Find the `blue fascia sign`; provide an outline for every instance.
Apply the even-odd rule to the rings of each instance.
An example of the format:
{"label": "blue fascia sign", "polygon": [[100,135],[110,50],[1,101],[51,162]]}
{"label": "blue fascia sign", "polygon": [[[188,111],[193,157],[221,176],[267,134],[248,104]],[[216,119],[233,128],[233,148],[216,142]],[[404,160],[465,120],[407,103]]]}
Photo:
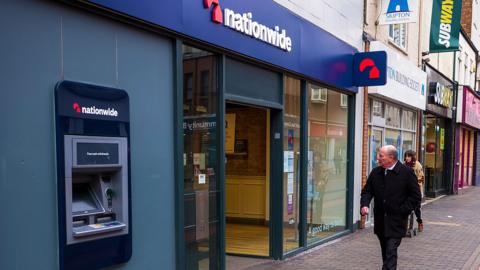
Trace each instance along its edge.
{"label": "blue fascia sign", "polygon": [[165,28],[226,49],[299,74],[356,93],[358,89],[353,82],[353,57],[357,50],[353,47],[288,10],[273,1],[243,0],[134,0],[92,0],[88,3]]}
{"label": "blue fascia sign", "polygon": [[384,51],[377,51],[373,52],[358,53],[354,55],[354,63],[353,78],[355,86],[378,86],[385,85],[387,81],[387,53]]}

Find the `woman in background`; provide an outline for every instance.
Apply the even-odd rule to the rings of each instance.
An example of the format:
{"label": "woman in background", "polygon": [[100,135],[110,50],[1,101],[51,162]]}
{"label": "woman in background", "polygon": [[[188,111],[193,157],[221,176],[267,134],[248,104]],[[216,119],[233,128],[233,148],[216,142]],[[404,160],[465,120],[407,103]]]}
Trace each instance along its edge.
{"label": "woman in background", "polygon": [[[417,160],[416,156],[416,152],[412,150],[409,150],[404,153],[404,164],[407,166],[412,168],[417,178],[423,200],[424,193],[424,189],[423,188],[425,179],[422,166]],[[421,232],[423,231],[423,222],[421,216],[421,207],[420,205],[414,210],[415,214],[418,225],[418,231]]]}

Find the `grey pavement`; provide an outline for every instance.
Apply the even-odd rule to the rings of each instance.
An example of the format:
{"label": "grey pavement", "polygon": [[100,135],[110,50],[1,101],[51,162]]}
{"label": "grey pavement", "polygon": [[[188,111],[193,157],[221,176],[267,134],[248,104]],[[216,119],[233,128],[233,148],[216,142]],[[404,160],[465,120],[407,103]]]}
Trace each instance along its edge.
{"label": "grey pavement", "polygon": [[[472,187],[465,191],[461,195],[447,196],[423,206],[423,215],[425,230],[417,236],[412,238],[403,238],[399,251],[399,262],[398,269],[446,269],[450,270],[457,269],[461,270],[480,269],[480,188]],[[371,227],[356,232],[333,242],[315,248],[283,261],[269,261],[245,268],[249,270],[294,269],[381,269],[381,255],[378,241]]]}

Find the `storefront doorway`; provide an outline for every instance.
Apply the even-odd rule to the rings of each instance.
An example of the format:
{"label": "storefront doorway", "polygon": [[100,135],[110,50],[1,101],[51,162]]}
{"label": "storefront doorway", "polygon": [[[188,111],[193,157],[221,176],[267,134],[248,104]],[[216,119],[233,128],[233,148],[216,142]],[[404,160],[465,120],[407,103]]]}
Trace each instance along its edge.
{"label": "storefront doorway", "polygon": [[270,213],[269,209],[270,203],[269,189],[270,183],[270,144],[269,140],[270,136],[269,128],[270,124],[269,117],[270,113],[268,109],[248,106],[232,103],[226,103],[225,126],[225,210],[226,225],[225,234],[226,254],[268,257],[270,254]]}
{"label": "storefront doorway", "polygon": [[448,147],[446,136],[446,129],[448,126],[445,119],[428,114],[427,113],[426,122],[426,136],[425,159],[424,163],[426,183],[426,196],[433,197],[439,194],[445,194],[447,187],[445,164],[445,154]]}

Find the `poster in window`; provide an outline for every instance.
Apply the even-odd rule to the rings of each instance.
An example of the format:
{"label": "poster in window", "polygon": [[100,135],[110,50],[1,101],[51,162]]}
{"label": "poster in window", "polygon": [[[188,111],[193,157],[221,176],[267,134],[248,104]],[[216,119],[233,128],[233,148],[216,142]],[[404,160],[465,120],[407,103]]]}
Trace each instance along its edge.
{"label": "poster in window", "polygon": [[284,151],[284,172],[287,173],[293,173],[294,171],[294,152],[292,151]]}
{"label": "poster in window", "polygon": [[440,150],[444,151],[442,150],[444,150],[444,144],[445,134],[445,130],[444,128],[440,128]]}
{"label": "poster in window", "polygon": [[287,199],[288,197],[287,202],[287,209],[288,215],[294,214],[293,213],[294,208],[293,205],[293,194],[288,194]]}
{"label": "poster in window", "polygon": [[288,173],[287,180],[287,194],[293,194],[294,192],[294,183],[293,178],[294,180],[294,174],[292,173]]}
{"label": "poster in window", "polygon": [[289,151],[293,151],[294,149],[294,130],[292,129],[288,129],[288,135],[287,139],[288,145],[288,149]]}
{"label": "poster in window", "polygon": [[227,154],[232,154],[234,153],[235,141],[235,123],[236,115],[233,113],[227,113],[225,116],[225,150]]}

